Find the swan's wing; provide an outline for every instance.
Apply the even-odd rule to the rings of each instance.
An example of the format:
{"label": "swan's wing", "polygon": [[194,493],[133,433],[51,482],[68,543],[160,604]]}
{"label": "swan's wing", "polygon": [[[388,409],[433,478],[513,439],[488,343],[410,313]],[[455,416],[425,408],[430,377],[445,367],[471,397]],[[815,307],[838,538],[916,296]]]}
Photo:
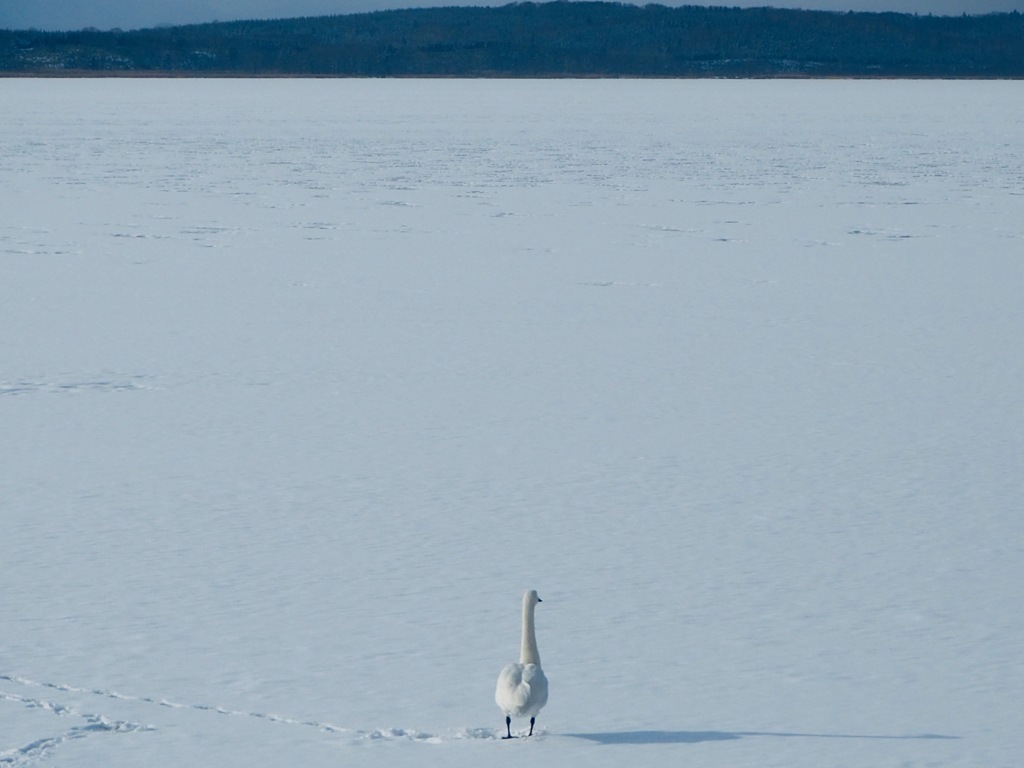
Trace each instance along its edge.
{"label": "swan's wing", "polygon": [[528,701],[530,694],[530,686],[523,681],[523,665],[513,663],[505,666],[499,674],[495,694],[495,700],[498,706],[507,714],[518,715]]}
{"label": "swan's wing", "polygon": [[533,664],[528,664],[523,667],[522,677],[524,685],[529,687],[528,708],[532,713],[536,713],[546,704],[548,696],[548,681],[541,667]]}

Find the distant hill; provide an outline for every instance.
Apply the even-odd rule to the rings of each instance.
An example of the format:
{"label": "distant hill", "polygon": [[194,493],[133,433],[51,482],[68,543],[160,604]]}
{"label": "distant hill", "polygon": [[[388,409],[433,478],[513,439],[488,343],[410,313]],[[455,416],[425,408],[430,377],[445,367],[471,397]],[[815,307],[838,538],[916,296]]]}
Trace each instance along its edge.
{"label": "distant hill", "polygon": [[947,17],[886,13],[840,13],[759,8],[633,6],[609,2],[562,2],[518,3],[496,8],[449,7],[297,19],[217,23],[122,32],[89,30],[74,32],[0,31],[0,74],[67,75],[288,76],[613,77],[881,77],[1024,78],[1024,14]]}

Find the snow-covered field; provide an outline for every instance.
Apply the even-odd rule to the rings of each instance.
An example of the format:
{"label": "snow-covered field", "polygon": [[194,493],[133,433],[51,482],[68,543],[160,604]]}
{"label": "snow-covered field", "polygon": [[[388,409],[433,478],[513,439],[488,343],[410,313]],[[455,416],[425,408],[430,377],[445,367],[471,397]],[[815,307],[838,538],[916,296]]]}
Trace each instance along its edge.
{"label": "snow-covered field", "polygon": [[[0,80],[0,766],[521,766],[783,766],[790,768],[1021,765],[1024,738],[1024,82],[304,81]],[[520,596],[538,589],[537,634],[551,693],[534,738],[506,742],[492,690],[499,668],[518,656]]]}

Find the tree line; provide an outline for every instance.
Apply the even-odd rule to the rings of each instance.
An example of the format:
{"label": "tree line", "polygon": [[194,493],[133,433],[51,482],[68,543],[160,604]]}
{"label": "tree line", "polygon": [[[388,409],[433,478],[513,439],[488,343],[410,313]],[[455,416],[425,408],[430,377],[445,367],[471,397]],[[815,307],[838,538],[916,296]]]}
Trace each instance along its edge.
{"label": "tree line", "polygon": [[522,2],[494,8],[458,7],[399,10],[310,18],[227,22],[137,30],[55,32],[0,30],[0,74],[71,74],[292,76],[613,77],[1024,77],[1024,15],[1014,13],[953,17],[893,13],[833,12],[756,8],[640,6],[605,2]]}

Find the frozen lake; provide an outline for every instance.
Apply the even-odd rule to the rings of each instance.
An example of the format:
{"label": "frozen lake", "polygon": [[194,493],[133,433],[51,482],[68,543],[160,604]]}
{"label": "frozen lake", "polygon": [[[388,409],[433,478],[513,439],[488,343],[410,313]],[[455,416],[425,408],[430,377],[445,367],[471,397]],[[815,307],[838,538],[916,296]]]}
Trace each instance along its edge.
{"label": "frozen lake", "polygon": [[[684,81],[0,80],[0,597],[0,766],[522,765],[526,760],[571,766],[1016,766],[1024,753],[1024,300],[1024,82]],[[519,596],[538,589],[537,634],[551,693],[534,739],[504,742],[493,681],[519,647]]]}

